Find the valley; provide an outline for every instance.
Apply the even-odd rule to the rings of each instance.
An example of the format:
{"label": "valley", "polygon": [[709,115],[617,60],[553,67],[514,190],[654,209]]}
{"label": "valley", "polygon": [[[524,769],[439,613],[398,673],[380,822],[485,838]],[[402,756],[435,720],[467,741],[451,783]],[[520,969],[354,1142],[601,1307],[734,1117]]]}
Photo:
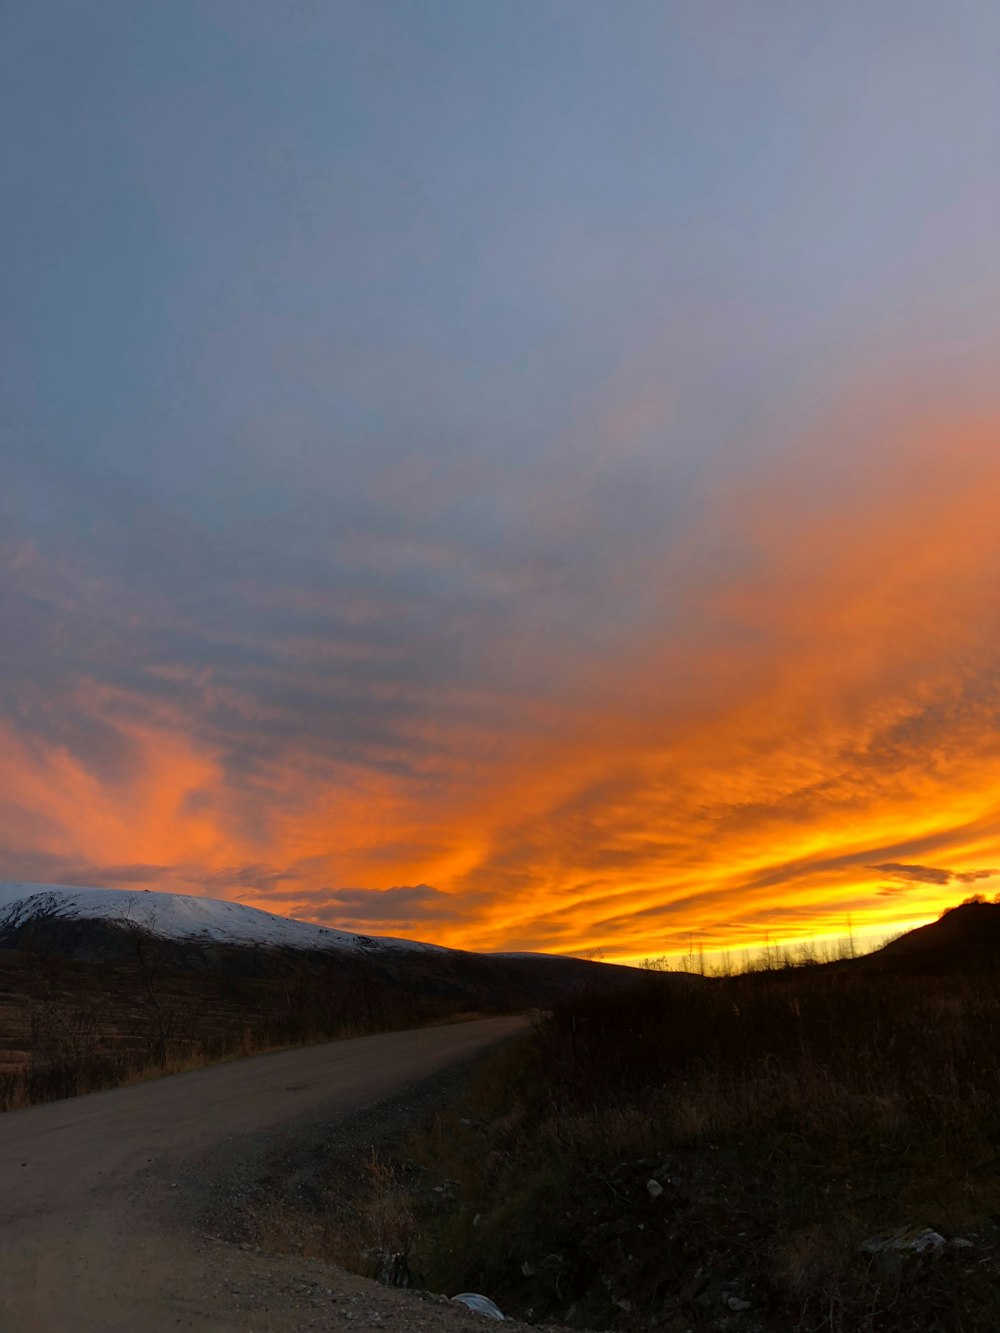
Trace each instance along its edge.
{"label": "valley", "polygon": [[612,985],[631,970],[576,959],[534,955],[485,955],[329,930],[232,903],[173,895],[16,884],[0,886],[0,1111],[275,1048],[414,1027],[476,1015],[518,1013],[545,1006],[579,988]]}

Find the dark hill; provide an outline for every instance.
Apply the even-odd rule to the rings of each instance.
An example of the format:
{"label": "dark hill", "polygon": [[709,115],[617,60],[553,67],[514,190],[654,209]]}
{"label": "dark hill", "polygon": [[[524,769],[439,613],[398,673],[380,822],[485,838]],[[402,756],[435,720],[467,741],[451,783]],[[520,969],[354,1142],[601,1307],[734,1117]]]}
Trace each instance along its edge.
{"label": "dark hill", "polygon": [[992,965],[1000,962],[1000,903],[969,901],[946,911],[937,921],[910,931],[857,962],[905,970]]}

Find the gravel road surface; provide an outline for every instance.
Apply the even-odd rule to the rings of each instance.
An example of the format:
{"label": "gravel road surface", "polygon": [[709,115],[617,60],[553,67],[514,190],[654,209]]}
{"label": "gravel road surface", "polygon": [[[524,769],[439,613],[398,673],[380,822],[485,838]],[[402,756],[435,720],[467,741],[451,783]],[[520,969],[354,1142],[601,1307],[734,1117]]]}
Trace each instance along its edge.
{"label": "gravel road surface", "polygon": [[215,1333],[266,1333],[379,1328],[403,1330],[485,1330],[491,1322],[438,1298],[387,1289],[321,1264],[239,1248],[199,1234],[185,1219],[197,1213],[199,1179],[211,1190],[213,1148],[230,1161],[233,1151],[273,1151],[284,1139],[381,1101],[523,1027],[520,1018],[496,1019],[368,1037],[273,1054],[0,1116],[0,1333],[156,1333],[181,1329]]}

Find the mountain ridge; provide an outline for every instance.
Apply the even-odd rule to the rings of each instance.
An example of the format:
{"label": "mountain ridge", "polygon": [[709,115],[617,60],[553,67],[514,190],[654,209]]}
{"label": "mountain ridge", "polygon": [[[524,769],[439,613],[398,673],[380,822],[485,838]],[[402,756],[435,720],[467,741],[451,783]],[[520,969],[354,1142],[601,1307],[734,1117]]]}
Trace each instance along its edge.
{"label": "mountain ridge", "polygon": [[345,931],[281,915],[230,900],[145,889],[141,890],[14,881],[0,883],[0,948],[11,933],[40,918],[69,918],[106,921],[113,925],[138,925],[165,939],[177,941],[200,939],[220,944],[312,949],[446,951],[444,946],[386,936],[377,936]]}

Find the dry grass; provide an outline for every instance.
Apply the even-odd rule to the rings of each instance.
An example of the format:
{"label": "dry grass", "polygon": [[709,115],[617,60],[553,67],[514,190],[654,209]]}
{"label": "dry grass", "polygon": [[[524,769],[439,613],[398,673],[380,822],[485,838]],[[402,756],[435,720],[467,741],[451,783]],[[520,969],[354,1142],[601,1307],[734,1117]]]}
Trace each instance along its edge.
{"label": "dry grass", "polygon": [[345,1198],[339,1189],[327,1190],[313,1207],[305,1209],[268,1191],[262,1199],[244,1204],[242,1222],[258,1246],[275,1253],[292,1253],[338,1266],[398,1288],[411,1285],[409,1262],[416,1234],[416,1220],[411,1197],[395,1165],[372,1146],[355,1199]]}
{"label": "dry grass", "polygon": [[467,1021],[466,1005],[403,993],[369,975],[358,976],[337,960],[236,958],[258,964],[260,973],[197,972],[173,965],[167,951],[152,973],[147,952],[145,970],[128,961],[76,963],[54,955],[13,951],[0,954],[0,1112],[88,1093],[270,1051],[452,1019]]}
{"label": "dry grass", "polygon": [[[178,1050],[169,1048],[164,1059],[147,1060],[140,1056],[126,1057],[96,1048],[90,1051],[80,1051],[66,1063],[25,1059],[0,1071],[0,1112],[22,1109],[39,1103],[102,1091],[115,1087],[133,1085],[269,1052],[328,1041],[331,1036],[318,1034],[285,1044],[269,1042],[265,1034],[256,1042],[250,1034],[244,1034],[229,1045],[215,1042],[208,1046],[187,1044]],[[343,1038],[362,1034],[348,1030],[337,1034]]]}
{"label": "dry grass", "polygon": [[[850,967],[761,974],[683,990],[650,976],[640,988],[610,996],[589,995],[556,1009],[526,1043],[503,1049],[480,1077],[460,1112],[444,1114],[408,1149],[429,1180],[453,1180],[453,1204],[444,1208],[424,1194],[412,1261],[431,1287],[486,1290],[507,1312],[599,1327],[912,1333],[985,1333],[1000,1326],[1000,973],[990,968],[928,978]],[[974,1243],[933,1257],[863,1255],[860,1243],[872,1235],[925,1226]],[[646,1187],[652,1177],[663,1189],[655,1198]],[[730,1309],[729,1299],[749,1303],[746,1312]]]}
{"label": "dry grass", "polygon": [[408,1286],[408,1265],[416,1229],[416,1223],[409,1195],[398,1179],[394,1166],[372,1149],[368,1166],[369,1190],[360,1215],[361,1231],[360,1240],[370,1275],[391,1286]]}

